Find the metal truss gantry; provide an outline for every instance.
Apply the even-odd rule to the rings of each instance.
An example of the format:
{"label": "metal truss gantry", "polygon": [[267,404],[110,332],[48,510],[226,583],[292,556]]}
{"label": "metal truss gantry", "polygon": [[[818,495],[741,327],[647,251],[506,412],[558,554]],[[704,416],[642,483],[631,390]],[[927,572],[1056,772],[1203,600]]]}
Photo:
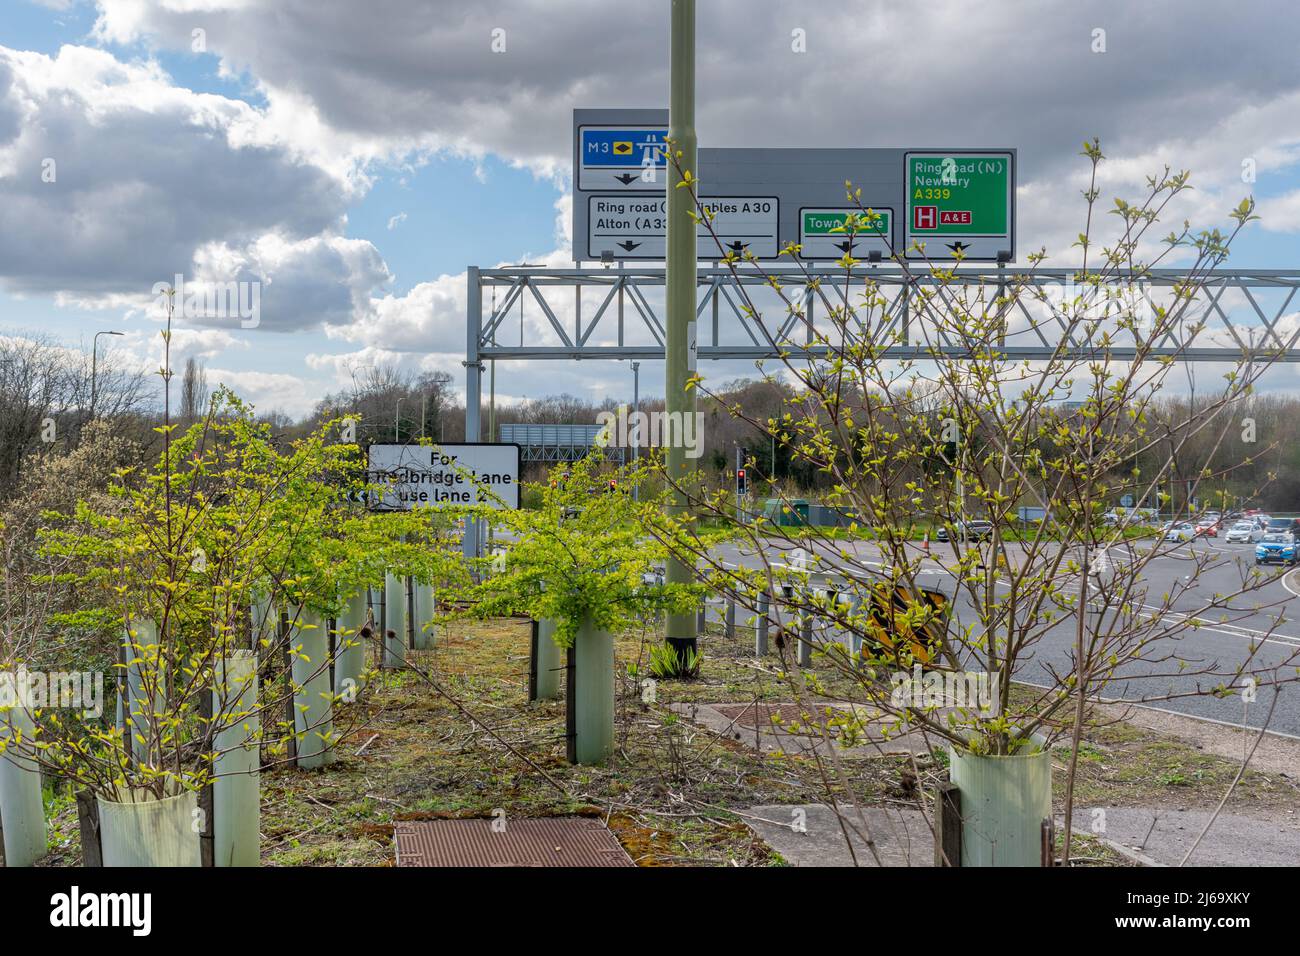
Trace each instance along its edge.
{"label": "metal truss gantry", "polygon": [[502,424],[498,426],[499,440],[504,443],[512,443],[520,445],[522,462],[573,462],[586,457],[594,451],[620,464],[626,461],[626,448],[599,444],[598,437],[603,425],[571,424]]}
{"label": "metal truss gantry", "polygon": [[[666,276],[663,267],[619,266],[606,268],[468,268],[466,376],[466,436],[471,441],[481,434],[482,373],[485,363],[500,360],[652,360],[664,358],[665,321],[661,299]],[[1300,362],[1300,310],[1300,274],[1300,270],[1214,269],[1191,275],[1184,270],[1158,269],[1135,275],[1110,275],[1106,286],[1138,288],[1153,301],[1173,301],[1176,287],[1195,288],[1195,295],[1183,307],[1183,322],[1146,352],[1153,359],[1167,356],[1183,362],[1238,362],[1255,356],[1270,362]],[[817,295],[802,269],[785,267],[737,271],[716,267],[698,269],[698,361],[778,359],[783,346],[809,358],[824,355],[827,349],[813,345]],[[968,348],[941,335],[938,341],[925,341],[914,300],[927,286],[996,291],[1009,285],[1073,288],[1078,269],[1018,270],[1010,266],[962,267],[941,280],[924,269],[865,265],[855,271],[853,281],[873,280],[885,302],[880,335],[898,337],[885,358],[920,360],[958,360],[969,357]],[[1105,345],[1071,339],[1072,331],[1061,317],[1032,316],[1033,293],[1018,297],[1008,316],[1008,334],[999,350],[1010,361],[1056,357],[1131,359],[1139,353],[1137,342],[1120,334]],[[501,343],[515,310],[535,307],[543,318],[543,335],[530,342],[521,318],[519,345]],[[765,295],[767,326],[748,314],[738,293],[742,285],[757,303]],[[790,299],[803,301],[802,315],[788,312],[768,283],[777,278]],[[837,282],[844,283],[844,269],[812,271],[825,293]],[[562,306],[560,297],[572,294],[571,304]],[[560,317],[571,311],[571,326]]]}

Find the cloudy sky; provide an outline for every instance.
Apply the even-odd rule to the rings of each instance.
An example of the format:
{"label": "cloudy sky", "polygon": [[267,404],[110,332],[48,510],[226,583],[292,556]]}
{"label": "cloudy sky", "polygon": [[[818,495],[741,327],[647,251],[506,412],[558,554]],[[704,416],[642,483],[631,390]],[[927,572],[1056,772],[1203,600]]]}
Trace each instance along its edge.
{"label": "cloudy sky", "polygon": [[[365,366],[389,360],[462,378],[466,266],[568,262],[571,111],[576,107],[664,107],[667,99],[667,1],[615,4],[576,0],[486,0],[0,0],[0,333],[39,331],[86,350],[95,330],[120,329],[121,358],[157,367],[160,315],[153,288],[174,278],[259,283],[260,323],[244,329],[238,318],[181,317],[174,345],[261,406],[298,415]],[[1236,245],[1232,265],[1289,268],[1300,259],[1300,85],[1292,2],[1242,0],[1228,14],[1213,0],[961,2],[808,4],[767,0],[702,0],[698,28],[699,142],[715,146],[1017,146],[1019,251],[1045,246],[1063,266],[1082,223],[1083,139],[1099,136],[1108,157],[1102,190],[1132,198],[1164,164],[1193,170],[1195,189],[1174,212],[1199,227],[1227,226],[1226,212],[1247,194],[1258,198],[1262,217]],[[499,371],[498,394],[631,397],[626,364],[537,364]],[[659,392],[663,366],[644,363],[643,392]],[[541,335],[543,315],[523,317]]]}

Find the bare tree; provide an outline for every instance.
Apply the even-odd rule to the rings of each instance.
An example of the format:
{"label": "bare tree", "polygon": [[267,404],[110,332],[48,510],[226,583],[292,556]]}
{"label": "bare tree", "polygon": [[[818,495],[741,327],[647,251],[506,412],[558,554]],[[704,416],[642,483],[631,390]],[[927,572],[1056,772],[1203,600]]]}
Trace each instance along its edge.
{"label": "bare tree", "polygon": [[182,380],[182,386],[180,416],[183,423],[190,424],[202,417],[206,411],[209,395],[205,368],[195,357],[189,357],[186,363]]}
{"label": "bare tree", "polygon": [[[1076,297],[1054,302],[1037,275],[1044,253],[1002,284],[956,282],[949,262],[917,264],[897,250],[892,258],[912,289],[912,322],[923,338],[922,360],[896,359],[888,352],[903,336],[891,322],[882,288],[847,254],[837,275],[813,277],[795,247],[787,250],[826,318],[819,322],[771,275],[779,306],[765,310],[742,284],[739,295],[774,344],[787,315],[809,327],[808,344],[782,342],[781,371],[795,384],[782,413],[760,420],[734,404],[732,411],[824,476],[826,501],[858,516],[864,540],[848,547],[810,527],[745,527],[740,530],[762,567],[737,567],[704,546],[682,557],[709,567],[712,586],[757,609],[758,594],[770,594],[782,630],[821,637],[822,660],[854,682],[873,717],[854,729],[877,742],[907,732],[976,756],[1040,752],[1059,739],[1070,746],[1064,804],[1067,835],[1072,824],[1073,786],[1087,708],[1103,694],[1141,702],[1278,692],[1295,678],[1300,652],[1266,644],[1282,617],[1280,602],[1258,592],[1275,577],[1126,520],[1107,523],[1102,515],[1120,494],[1157,501],[1177,471],[1190,483],[1187,498],[1231,469],[1210,467],[1216,456],[1241,461],[1235,414],[1269,361],[1249,353],[1185,414],[1157,420],[1171,363],[1156,358],[1157,345],[1180,329],[1191,342],[1205,325],[1207,272],[1222,263],[1235,236],[1254,217],[1250,199],[1233,210],[1230,232],[1174,232],[1150,262],[1138,257],[1170,199],[1189,187],[1187,174],[1163,171],[1137,204],[1115,200],[1123,235],[1091,258],[1100,148],[1085,147],[1092,165]],[[1267,623],[1256,642],[1213,655],[1188,649],[1194,631],[1205,622],[1232,623],[1262,612]],[[1033,362],[1014,359],[1003,349],[1010,325],[1023,318],[1062,342],[1051,357]],[[1130,295],[1168,255],[1185,249],[1194,260],[1162,304]],[[1152,562],[1172,555],[1186,562],[1178,580],[1165,588]],[[725,517],[728,502],[682,486],[699,511]],[[917,521],[947,532],[942,553],[918,546]],[[816,681],[789,667],[791,689],[804,705],[818,693]],[[863,208],[845,228],[880,235],[878,215]],[[1213,567],[1232,576],[1210,594],[1195,582]],[[973,682],[984,681],[979,699],[930,691]],[[1031,523],[1019,516],[1027,505],[1049,519]],[[921,695],[908,675],[924,672],[928,693]],[[946,342],[962,349],[959,361],[943,356]],[[1091,343],[1086,355],[1069,351],[1073,342]],[[1132,357],[1118,355],[1117,341],[1132,347]],[[971,519],[986,519],[976,541]]]}

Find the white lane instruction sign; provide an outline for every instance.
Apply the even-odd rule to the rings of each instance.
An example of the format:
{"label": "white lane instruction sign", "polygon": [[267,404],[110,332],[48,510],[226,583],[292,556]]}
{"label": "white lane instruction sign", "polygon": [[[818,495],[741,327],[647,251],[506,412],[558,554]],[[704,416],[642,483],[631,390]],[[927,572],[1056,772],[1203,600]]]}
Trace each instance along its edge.
{"label": "white lane instruction sign", "polygon": [[520,445],[501,444],[447,444],[439,446],[386,444],[371,444],[368,455],[368,483],[386,486],[372,508],[381,511],[408,510],[419,507],[469,506],[482,503],[493,507],[516,509],[519,505]]}
{"label": "white lane instruction sign", "polygon": [[[667,198],[646,196],[589,196],[587,258],[598,260],[607,252],[617,259],[665,259]],[[703,197],[702,205],[713,212],[712,227],[717,236],[716,241],[702,221],[697,228],[697,254],[699,259],[721,259],[730,251],[740,255],[748,252],[759,258],[769,259],[778,257],[779,201],[771,196]]]}

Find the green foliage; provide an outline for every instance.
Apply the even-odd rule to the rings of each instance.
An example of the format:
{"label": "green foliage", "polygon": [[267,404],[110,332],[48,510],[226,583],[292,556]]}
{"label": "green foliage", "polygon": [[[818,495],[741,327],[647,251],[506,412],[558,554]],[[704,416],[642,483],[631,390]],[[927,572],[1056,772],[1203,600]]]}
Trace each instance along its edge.
{"label": "green foliage", "polygon": [[506,538],[501,556],[482,560],[478,568],[483,580],[466,594],[477,617],[519,614],[556,621],[555,641],[562,647],[570,646],[581,622],[588,619],[599,630],[618,632],[657,612],[682,613],[693,610],[703,597],[701,586],[653,584],[657,569],[668,554],[663,539],[670,538],[681,547],[697,546],[682,524],[664,516],[667,494],[651,495],[637,503],[626,490],[637,482],[640,471],[624,472],[613,492],[597,458],[589,457],[568,466],[568,477],[529,486],[529,494],[539,497],[533,510],[490,512],[497,525],[505,530]]}
{"label": "green foliage", "polygon": [[652,645],[649,649],[649,667],[652,674],[658,679],[692,678],[698,676],[703,656],[696,651],[688,648],[680,655],[672,645],[663,643]]}
{"label": "green foliage", "polygon": [[[1171,203],[1191,187],[1189,173],[1164,167],[1135,201],[1117,197],[1105,217],[1097,183],[1104,155],[1095,139],[1083,145],[1090,181],[1083,195],[1083,229],[1059,278],[1034,274],[1046,252],[1030,253],[1027,268],[985,273],[954,269],[961,257],[928,259],[924,244],[889,251],[896,275],[888,278],[846,256],[834,271],[811,267],[795,244],[784,250],[790,267],[775,274],[758,262],[737,281],[738,308],[775,341],[790,324],[806,323],[806,341],[781,340],[779,371],[766,379],[783,396],[783,408],[759,414],[734,402],[726,405],[738,428],[759,433],[750,447],[789,457],[788,475],[814,475],[822,504],[852,515],[861,532],[854,548],[813,527],[765,523],[742,530],[763,566],[742,568],[713,559],[707,574],[710,589],[753,607],[757,594],[772,594],[779,626],[842,639],[847,634],[867,649],[861,660],[825,653],[822,660],[857,679],[867,703],[884,715],[874,730],[884,737],[921,730],[978,754],[1011,755],[1069,730],[1081,699],[1149,672],[1152,658],[1186,675],[1185,694],[1237,688],[1256,664],[1180,658],[1176,635],[1236,611],[1233,599],[1257,589],[1265,578],[1245,572],[1234,594],[1195,593],[1196,573],[1210,558],[1189,553],[1189,571],[1167,594],[1155,595],[1144,573],[1153,559],[1172,550],[1139,522],[1101,520],[1122,497],[1168,502],[1171,487],[1208,501],[1220,489],[1250,501],[1270,479],[1256,471],[1252,488],[1226,488],[1243,457],[1276,464],[1242,434],[1253,382],[1268,366],[1268,356],[1244,353],[1222,380],[1183,409],[1166,396],[1181,383],[1167,377],[1176,358],[1160,350],[1189,347],[1206,326],[1217,298],[1212,273],[1256,214],[1249,198],[1234,207],[1229,228],[1194,231],[1186,220],[1161,245],[1154,228]],[[916,666],[955,683],[944,703],[919,701],[890,680]],[[1068,667],[1042,671],[1041,645],[1058,640],[1064,625],[1075,625],[1077,648]],[[915,548],[917,526],[954,529],[974,520],[992,525],[979,542],[954,534]],[[726,521],[731,507],[723,497],[683,489],[703,520]],[[1150,276],[1172,252],[1186,262],[1184,276],[1164,288]],[[1010,349],[1037,340],[1063,343],[1051,358],[1027,362]],[[1048,684],[1028,702],[1011,696],[1013,683],[1027,679]],[[961,681],[983,676],[985,689],[974,704],[956,693]],[[722,404],[728,397],[695,375],[690,387]],[[872,211],[864,208],[844,229],[850,234],[871,228]],[[1047,521],[1021,522],[1021,506],[1033,506]],[[935,590],[961,617],[936,613]]]}
{"label": "green foliage", "polygon": [[[221,728],[243,726],[250,715],[237,707],[238,689],[225,689],[212,714],[208,703],[222,659],[250,643],[248,609],[261,603],[287,610],[295,627],[313,627],[302,615],[332,616],[360,588],[383,581],[385,571],[440,582],[453,578],[460,564],[445,530],[425,511],[384,514],[363,513],[346,501],[345,492],[364,487],[364,468],[358,447],[332,440],[338,422],[328,422],[286,448],[276,448],[270,432],[232,392],[217,392],[206,417],[181,433],[163,425],[164,450],[156,467],[129,484],[127,471],[119,471],[111,491],[119,506],[102,510],[80,501],[73,521],[43,531],[43,553],[62,562],[48,581],[80,590],[85,606],[51,618],[55,625],[111,624],[119,633],[131,633],[125,662],[142,685],[144,707],[132,716],[133,739],[124,740],[121,728],[50,711],[45,718],[37,745],[47,768],[107,795],[122,787],[162,794],[204,785],[209,773],[211,738]],[[271,699],[263,701],[268,713],[283,713],[273,705],[298,690],[280,664],[287,658],[300,658],[320,672],[329,660],[308,661],[293,629],[283,639],[274,623],[260,629],[259,660]],[[273,755],[284,754],[289,739],[302,736],[289,721],[265,720],[257,741]]]}

